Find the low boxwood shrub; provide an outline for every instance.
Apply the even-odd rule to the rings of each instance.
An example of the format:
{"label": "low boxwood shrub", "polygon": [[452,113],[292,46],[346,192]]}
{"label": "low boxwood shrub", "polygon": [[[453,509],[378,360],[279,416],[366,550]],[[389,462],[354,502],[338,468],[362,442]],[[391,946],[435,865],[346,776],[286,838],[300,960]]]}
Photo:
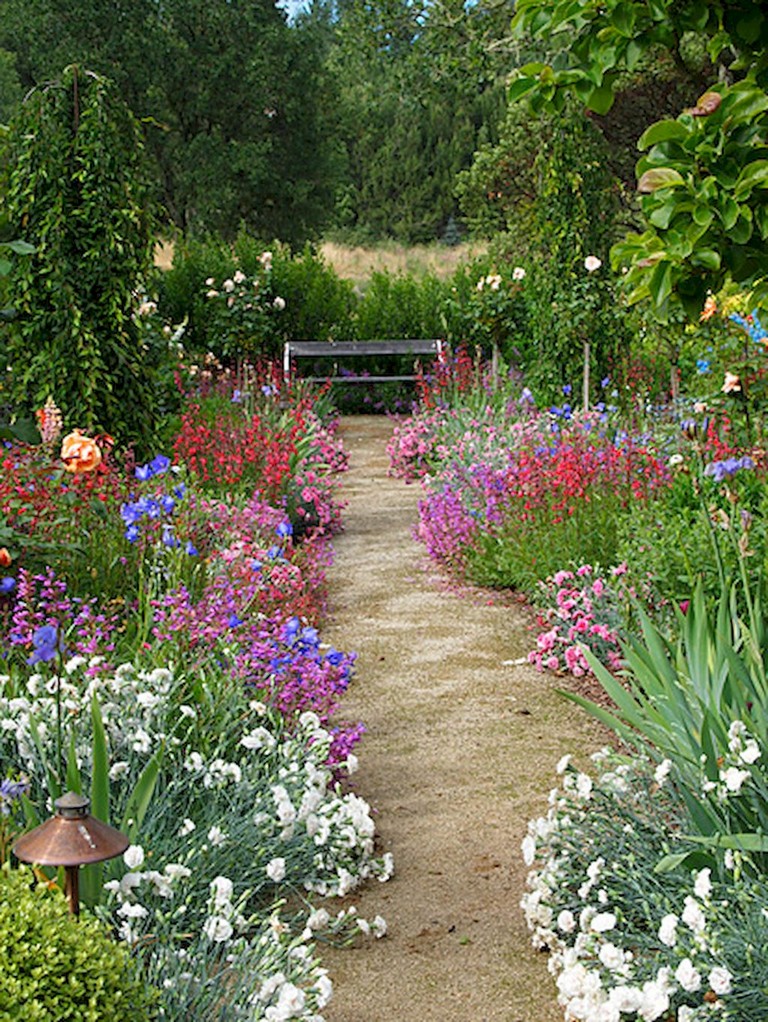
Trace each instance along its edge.
{"label": "low boxwood shrub", "polygon": [[102,923],[86,912],[76,919],[69,915],[67,903],[60,891],[38,882],[30,868],[11,869],[7,864],[0,870],[0,1009],[0,1022],[65,1022],[70,1019],[79,1022],[144,1022],[154,1017],[152,990],[141,981],[135,965],[125,947],[112,939]]}

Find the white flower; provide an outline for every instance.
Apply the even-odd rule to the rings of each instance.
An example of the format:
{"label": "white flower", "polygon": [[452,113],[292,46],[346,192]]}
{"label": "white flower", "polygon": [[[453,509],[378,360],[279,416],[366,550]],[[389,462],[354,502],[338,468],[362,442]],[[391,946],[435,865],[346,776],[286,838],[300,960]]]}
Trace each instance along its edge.
{"label": "white flower", "polygon": [[180,827],[178,831],[179,836],[185,836],[193,832],[196,828],[195,823],[189,818],[185,818]]}
{"label": "white flower", "polygon": [[285,309],[286,305],[285,299],[280,296],[276,296],[273,301],[273,306],[276,310],[281,311]]}
{"label": "white flower", "polygon": [[590,927],[594,932],[600,933],[610,931],[616,926],[617,920],[615,914],[608,912],[602,912],[595,915],[591,920]]}
{"label": "white flower", "polygon": [[694,892],[698,898],[703,900],[709,897],[712,889],[711,878],[711,869],[707,867],[699,871],[696,876],[694,886]]}
{"label": "white flower", "polygon": [[584,259],[584,268],[590,273],[597,271],[602,266],[602,262],[597,256],[590,255]]}
{"label": "white flower", "polygon": [[576,780],[576,789],[578,794],[581,798],[588,799],[590,798],[593,785],[592,779],[586,773],[578,773]]}
{"label": "white flower", "polygon": [[356,924],[360,931],[367,936],[370,935],[370,925],[366,919],[360,918],[356,918]]}
{"label": "white flower", "polygon": [[755,739],[751,738],[746,741],[744,748],[739,755],[739,761],[748,764],[753,764],[760,758],[761,752],[759,747]]}
{"label": "white flower", "polygon": [[679,964],[675,972],[675,978],[681,987],[687,992],[694,992],[701,988],[701,978],[700,974],[693,965],[690,959],[686,957]]}
{"label": "white flower", "polygon": [[668,759],[664,759],[657,767],[654,773],[654,781],[660,786],[663,784],[671,769],[673,763]]}
{"label": "white flower", "polygon": [[729,767],[724,771],[720,771],[720,778],[724,783],[729,792],[736,793],[740,791],[743,784],[750,776],[750,771],[739,769],[736,767]]}
{"label": "white flower", "polygon": [[573,914],[570,910],[562,910],[557,917],[557,926],[560,931],[567,934],[572,932],[576,927],[576,920]]}
{"label": "white flower", "polygon": [[138,845],[130,845],[123,854],[123,859],[129,870],[134,870],[142,865],[145,859],[143,848]]}
{"label": "white flower", "polygon": [[267,865],[265,869],[269,878],[275,882],[279,882],[284,879],[286,872],[286,863],[284,857],[275,857]]}
{"label": "white flower", "polygon": [[682,915],[683,922],[695,933],[701,933],[705,930],[706,920],[702,908],[695,899],[690,896],[686,896],[684,909]]}
{"label": "white flower", "polygon": [[709,985],[712,991],[719,996],[730,993],[732,988],[732,976],[726,968],[719,966],[715,966],[710,972],[708,978]]}
{"label": "white flower", "polygon": [[233,280],[235,284],[239,284],[246,280],[246,276],[242,271],[238,269],[233,276]]}
{"label": "white flower", "polygon": [[357,756],[350,752],[346,760],[346,765],[347,771],[350,775],[354,773],[358,770],[359,765],[359,761]]}
{"label": "white flower", "polygon": [[222,876],[217,876],[211,883],[211,891],[215,907],[220,908],[231,900],[233,892],[233,883],[229,878]]}
{"label": "white flower", "polygon": [[326,909],[320,908],[312,912],[307,919],[307,925],[310,930],[317,930],[322,929],[327,925],[330,920],[330,916]]}
{"label": "white flower", "polygon": [[220,847],[226,842],[227,836],[225,832],[219,827],[215,825],[210,828],[207,837],[213,847]]}
{"label": "white flower", "polygon": [[117,914],[128,919],[132,919],[145,918],[149,914],[147,909],[142,905],[134,903],[124,902],[117,910]]}
{"label": "white flower", "polygon": [[640,1017],[648,1022],[657,1019],[669,1009],[669,994],[664,985],[654,981],[649,981],[643,984],[641,995],[641,1002],[637,1010]]}
{"label": "white flower", "polygon": [[521,848],[525,865],[529,867],[532,865],[535,859],[536,851],[536,842],[534,837],[530,833],[522,840]]}
{"label": "white flower", "polygon": [[521,267],[514,267],[512,273],[512,279],[516,281],[520,281],[524,279],[526,275],[525,269]]}
{"label": "white flower", "polygon": [[663,917],[660,925],[658,933],[659,940],[667,946],[674,947],[677,940],[676,928],[679,920],[677,916],[673,914],[668,914]]}
{"label": "white flower", "polygon": [[607,942],[601,946],[598,956],[602,964],[608,969],[612,971],[619,969],[624,965],[624,954],[622,950],[611,943]]}
{"label": "white flower", "polygon": [[293,1018],[299,1017],[303,1014],[306,998],[304,991],[287,981],[281,988],[277,1004],[267,1009],[265,1013],[265,1018],[281,1022]]}
{"label": "white flower", "polygon": [[380,915],[376,915],[371,924],[372,931],[375,938],[380,939],[386,935],[387,931],[387,924],[385,919]]}
{"label": "white flower", "polygon": [[207,287],[211,287],[215,285],[215,278],[211,277],[210,277],[205,280],[205,284]]}
{"label": "white flower", "polygon": [[206,921],[203,927],[203,934],[210,940],[216,942],[223,942],[229,940],[232,936],[234,931],[230,922],[222,916],[211,916]]}
{"label": "white flower", "polygon": [[225,292],[229,293],[234,291],[235,285],[234,281],[230,278],[228,278],[222,283],[222,288]]}
{"label": "white flower", "polygon": [[127,761],[116,761],[111,767],[109,771],[109,776],[110,780],[116,780],[121,776],[129,772],[130,766]]}
{"label": "white flower", "polygon": [[566,770],[572,758],[570,754],[566,754],[558,762],[556,766],[556,771],[558,775],[563,774]]}

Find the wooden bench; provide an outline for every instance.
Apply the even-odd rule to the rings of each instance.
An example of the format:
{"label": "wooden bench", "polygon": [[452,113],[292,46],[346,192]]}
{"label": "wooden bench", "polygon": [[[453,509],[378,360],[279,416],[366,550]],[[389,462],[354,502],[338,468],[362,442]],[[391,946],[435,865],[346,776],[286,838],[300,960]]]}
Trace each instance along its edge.
{"label": "wooden bench", "polygon": [[443,350],[443,342],[439,339],[390,340],[321,342],[317,341],[293,341],[284,343],[283,372],[285,383],[291,382],[293,360],[300,358],[334,358],[334,371],[331,375],[303,377],[310,382],[321,382],[329,379],[336,382],[352,383],[413,380],[417,378],[415,373],[407,375],[360,375],[340,373],[338,359],[343,357],[385,355],[385,356],[428,355],[439,357]]}

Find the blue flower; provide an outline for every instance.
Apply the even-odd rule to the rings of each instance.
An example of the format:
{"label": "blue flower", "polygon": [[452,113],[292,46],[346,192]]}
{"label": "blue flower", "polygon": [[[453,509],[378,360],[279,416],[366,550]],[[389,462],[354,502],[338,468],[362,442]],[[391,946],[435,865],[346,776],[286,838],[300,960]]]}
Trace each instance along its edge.
{"label": "blue flower", "polygon": [[169,458],[162,454],[157,454],[148,465],[153,475],[159,475],[167,471],[171,463]]}
{"label": "blue flower", "polygon": [[730,458],[720,461],[715,461],[708,464],[704,470],[704,475],[710,476],[717,482],[722,482],[723,480],[732,476],[737,472],[742,469],[750,470],[754,468],[754,463],[752,459],[746,455],[740,458]]}
{"label": "blue flower", "polygon": [[44,625],[37,629],[32,636],[33,652],[26,662],[31,665],[41,662],[47,662],[53,659],[57,654],[57,645],[58,635],[57,628],[52,625]]}
{"label": "blue flower", "polygon": [[175,548],[179,546],[179,542],[174,535],[172,526],[164,526],[162,536],[162,541],[164,545],[171,548]]}
{"label": "blue flower", "polygon": [[186,553],[190,556],[195,557],[193,556],[198,556],[198,551],[191,541],[188,541],[186,545]]}
{"label": "blue flower", "polygon": [[235,389],[232,396],[231,401],[233,403],[240,403],[242,399],[242,395],[240,389]]}
{"label": "blue flower", "polygon": [[284,521],[277,526],[275,530],[276,533],[279,537],[284,538],[291,536],[293,532],[293,528],[290,521]]}
{"label": "blue flower", "polygon": [[252,560],[250,566],[252,571],[257,572],[262,571],[262,563],[256,560]]}
{"label": "blue flower", "polygon": [[709,372],[711,365],[710,360],[702,358],[698,358],[696,362],[697,370],[700,374],[705,374]]}
{"label": "blue flower", "polygon": [[186,488],[184,483],[179,483],[173,490],[174,495],[179,501],[183,498],[186,492]]}
{"label": "blue flower", "polygon": [[228,626],[231,628],[235,628],[243,623],[243,619],[239,617],[236,613],[231,613],[228,619]]}
{"label": "blue flower", "polygon": [[146,465],[136,467],[134,473],[135,477],[140,481],[147,481],[152,477],[153,471],[150,464],[144,464]]}
{"label": "blue flower", "polygon": [[143,512],[137,504],[127,503],[121,506],[120,514],[125,524],[129,526],[137,523],[143,517]]}
{"label": "blue flower", "polygon": [[0,593],[8,593],[12,592],[16,585],[16,579],[11,576],[4,576],[0,581]]}
{"label": "blue flower", "polygon": [[168,514],[172,513],[175,507],[175,502],[172,496],[165,494],[160,498],[160,504],[164,512]]}
{"label": "blue flower", "polygon": [[130,524],[125,531],[124,536],[131,544],[137,541],[140,535],[140,531],[136,524]]}
{"label": "blue flower", "polygon": [[602,389],[604,389],[608,387],[611,381],[609,376],[606,376],[601,380],[600,385]]}
{"label": "blue flower", "polygon": [[275,545],[270,548],[267,552],[268,559],[275,560],[281,558],[282,554],[282,547]]}
{"label": "blue flower", "polygon": [[570,384],[565,384],[567,385],[563,385],[562,390],[563,394],[567,396],[571,394],[572,388]]}

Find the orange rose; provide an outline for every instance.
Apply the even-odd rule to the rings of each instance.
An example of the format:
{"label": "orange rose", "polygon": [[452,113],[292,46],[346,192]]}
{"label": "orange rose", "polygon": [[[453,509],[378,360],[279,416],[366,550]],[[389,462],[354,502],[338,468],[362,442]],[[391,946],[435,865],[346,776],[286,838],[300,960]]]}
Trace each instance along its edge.
{"label": "orange rose", "polygon": [[82,434],[80,430],[75,430],[63,439],[60,458],[64,461],[67,471],[78,474],[93,471],[98,467],[102,460],[101,451],[95,440]]}
{"label": "orange rose", "polygon": [[12,562],[12,557],[7,548],[3,546],[0,550],[0,567],[6,568],[10,566]]}

